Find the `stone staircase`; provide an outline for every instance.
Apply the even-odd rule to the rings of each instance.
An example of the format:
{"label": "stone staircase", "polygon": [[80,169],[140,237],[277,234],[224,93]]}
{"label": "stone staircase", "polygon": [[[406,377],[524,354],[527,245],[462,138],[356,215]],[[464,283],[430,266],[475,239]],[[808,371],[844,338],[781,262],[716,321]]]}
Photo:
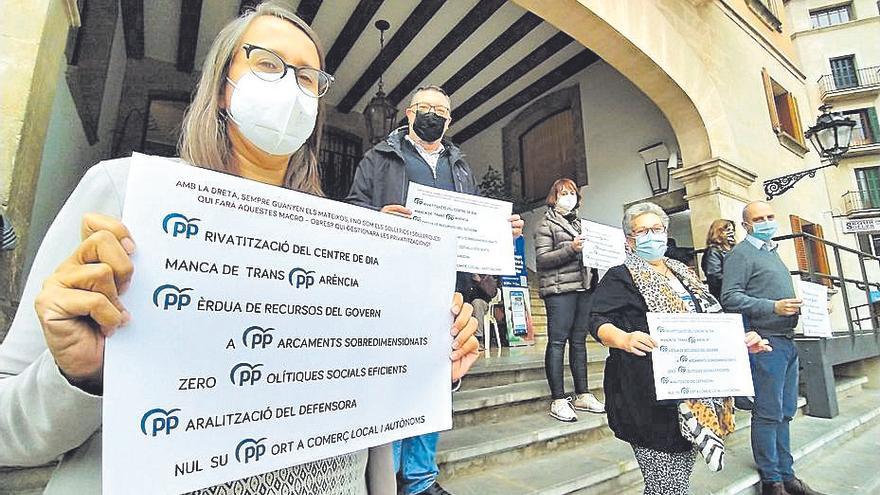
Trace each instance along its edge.
{"label": "stone staircase", "polygon": [[[494,356],[481,360],[464,381],[464,389],[455,394],[453,405],[455,429],[441,434],[438,455],[443,486],[456,495],[581,494],[613,494],[636,495],[641,493],[641,476],[629,446],[613,437],[604,416],[579,412],[579,422],[561,423],[548,416],[550,398],[543,371],[543,352],[540,344],[534,348],[505,350],[502,357]],[[841,415],[830,420],[804,416],[805,400],[799,399],[799,413],[792,426],[792,444],[796,460],[796,469],[806,471],[805,478],[818,489],[821,480],[809,477],[809,466],[829,461],[828,453],[852,444],[853,449],[877,453],[860,433],[880,431],[880,390],[865,388],[866,377],[839,377],[837,384]],[[737,412],[738,431],[728,438],[727,465],[721,473],[710,473],[699,457],[692,478],[693,494],[754,494],[759,480],[752,461],[749,436],[749,413]],[[602,400],[601,381],[607,350],[590,339],[588,343],[589,384],[593,392]],[[862,484],[880,483],[880,473],[872,468],[864,470],[869,479]],[[880,447],[880,438],[874,438],[874,448]],[[849,491],[845,493],[880,493]]]}
{"label": "stone staircase", "polygon": [[538,294],[537,275],[533,273],[529,273],[529,279],[530,307],[533,327],[536,339],[542,339],[547,337],[547,313],[545,304]]}

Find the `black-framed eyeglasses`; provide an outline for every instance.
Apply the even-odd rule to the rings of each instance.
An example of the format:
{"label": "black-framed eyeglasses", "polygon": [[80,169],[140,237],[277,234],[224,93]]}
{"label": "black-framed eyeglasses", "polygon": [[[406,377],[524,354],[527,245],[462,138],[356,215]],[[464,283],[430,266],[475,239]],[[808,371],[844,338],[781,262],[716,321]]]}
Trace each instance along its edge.
{"label": "black-framed eyeglasses", "polygon": [[657,226],[650,228],[644,228],[636,229],[632,231],[631,236],[634,238],[642,237],[650,232],[657,234],[659,234],[667,232],[667,227],[660,225],[662,226]]}
{"label": "black-framed eyeglasses", "polygon": [[426,103],[415,103],[408,108],[418,112],[425,113],[432,112],[436,114],[441,117],[448,119],[451,117],[451,112],[449,108],[444,105],[433,105]]}
{"label": "black-framed eyeglasses", "polygon": [[334,80],[333,76],[321,70],[312,67],[287,64],[281,56],[271,50],[250,44],[244,44],[242,48],[245,51],[250,70],[260,79],[271,82],[280,80],[288,73],[288,69],[292,69],[298,86],[306,93],[316,98],[320,98],[326,94]]}

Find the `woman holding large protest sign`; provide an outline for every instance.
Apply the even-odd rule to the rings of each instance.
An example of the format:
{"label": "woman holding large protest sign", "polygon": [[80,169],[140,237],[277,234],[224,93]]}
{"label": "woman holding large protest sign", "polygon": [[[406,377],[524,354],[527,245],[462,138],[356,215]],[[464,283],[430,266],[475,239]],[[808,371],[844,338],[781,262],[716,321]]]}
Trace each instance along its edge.
{"label": "woman holding large protest sign", "polygon": [[[728,398],[710,398],[658,401],[654,380],[652,353],[659,345],[649,331],[647,313],[714,313],[722,311],[720,305],[689,267],[665,256],[669,218],[660,207],[652,203],[640,203],[627,208],[622,222],[628,253],[625,262],[608,270],[596,289],[591,307],[589,332],[610,349],[605,368],[604,387],[609,426],[618,438],[630,443],[644,478],[646,495],[686,495],[689,491],[689,480],[698,450],[714,471],[722,469],[724,450],[723,438],[734,429],[732,400]],[[765,352],[772,349],[755,331],[744,334],[744,343],[752,353]]]}
{"label": "woman holding large protest sign", "polygon": [[[101,493],[101,440],[104,343],[132,319],[120,300],[134,274],[130,255],[136,251],[135,241],[120,220],[130,162],[127,158],[99,163],[87,173],[56,218],[42,244],[27,281],[20,306],[7,337],[0,348],[0,466],[29,466],[43,464],[64,456],[45,492],[50,494]],[[186,163],[312,194],[321,195],[317,163],[322,121],[320,99],[329,89],[333,77],[323,71],[323,53],[314,32],[290,10],[271,0],[232,22],[221,31],[207,55],[196,94],[182,126],[180,156]],[[200,493],[394,494],[395,486],[390,450],[385,446],[330,458],[204,489]],[[476,321],[470,316],[472,310],[456,293],[451,310],[457,316],[453,325],[452,380],[458,380],[477,358]]]}

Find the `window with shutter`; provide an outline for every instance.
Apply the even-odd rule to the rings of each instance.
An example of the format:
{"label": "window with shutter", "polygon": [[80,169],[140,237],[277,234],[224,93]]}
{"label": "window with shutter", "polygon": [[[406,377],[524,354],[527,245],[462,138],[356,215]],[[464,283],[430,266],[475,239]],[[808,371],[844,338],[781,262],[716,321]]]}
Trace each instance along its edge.
{"label": "window with shutter", "polygon": [[779,138],[781,143],[787,147],[791,148],[802,156],[807,151],[805,147],[805,140],[798,107],[797,100],[791,93],[770,78],[766,68],[762,68],[762,77],[772,128]]}
{"label": "window with shutter", "polygon": [[836,89],[844,89],[858,86],[858,81],[854,58],[853,54],[847,56],[830,59],[830,63],[832,75]]}
{"label": "window with shutter", "polygon": [[866,167],[855,170],[856,179],[861,205],[865,208],[880,208],[880,167]]}
{"label": "window with shutter", "polygon": [[777,132],[779,131],[780,127],[779,117],[775,100],[774,95],[772,82],[769,76],[769,74],[766,68],[762,68],[762,77],[770,118],[772,128]]}
{"label": "window with shutter", "polygon": [[[831,275],[831,271],[826,248],[824,243],[809,238],[799,238],[794,241],[799,271],[806,273],[801,278],[832,287],[832,280],[818,275]],[[806,233],[824,240],[824,233],[821,225],[815,224],[795,215],[790,215],[792,233]],[[814,276],[810,277],[811,272]]]}

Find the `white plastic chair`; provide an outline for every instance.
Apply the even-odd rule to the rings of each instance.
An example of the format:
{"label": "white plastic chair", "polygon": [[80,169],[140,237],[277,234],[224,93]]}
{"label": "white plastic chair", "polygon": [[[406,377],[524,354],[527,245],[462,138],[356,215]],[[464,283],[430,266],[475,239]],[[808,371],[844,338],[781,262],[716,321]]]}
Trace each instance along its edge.
{"label": "white plastic chair", "polygon": [[495,340],[499,349],[502,347],[498,325],[494,317],[494,307],[501,302],[500,296],[501,290],[499,289],[493,299],[488,302],[488,307],[486,312],[483,316],[483,346],[485,350],[487,359],[490,355],[491,333],[494,332]]}

